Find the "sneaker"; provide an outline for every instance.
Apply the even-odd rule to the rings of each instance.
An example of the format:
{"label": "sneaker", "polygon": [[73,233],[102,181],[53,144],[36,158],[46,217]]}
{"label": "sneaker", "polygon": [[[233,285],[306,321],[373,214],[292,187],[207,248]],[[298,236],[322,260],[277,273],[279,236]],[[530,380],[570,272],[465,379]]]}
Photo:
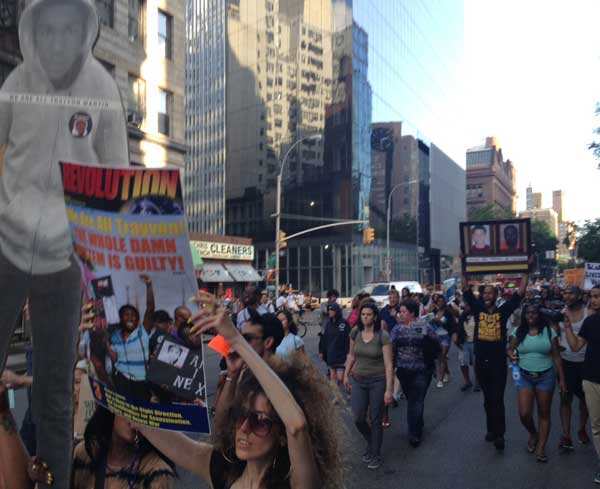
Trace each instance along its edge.
{"label": "sneaker", "polygon": [[497,437],[494,441],[494,445],[497,451],[500,452],[504,451],[505,447],[505,442],[504,437],[500,436],[501,437]]}
{"label": "sneaker", "polygon": [[472,386],[472,384],[470,383],[468,384],[464,384],[461,388],[460,390],[463,392],[465,392],[469,390]]}
{"label": "sneaker", "polygon": [[372,456],[370,452],[370,450],[368,450],[364,452],[361,459],[363,463],[367,463],[367,464],[371,462],[373,457]]}
{"label": "sneaker", "polygon": [[481,390],[481,389],[480,385],[476,384],[473,389],[473,392],[480,392]]}
{"label": "sneaker", "polygon": [[448,383],[450,380],[449,374],[447,372],[445,375],[444,373],[443,381],[444,383]]}
{"label": "sneaker", "polygon": [[443,388],[444,386],[444,385],[442,381],[438,381],[436,385],[437,388]]}
{"label": "sneaker", "polygon": [[487,432],[485,436],[485,441],[487,442],[491,442],[495,441],[495,437],[496,438],[494,434],[490,432]]}
{"label": "sneaker", "polygon": [[404,393],[402,391],[399,396],[399,400],[403,400],[407,398],[406,397]]}
{"label": "sneaker", "polygon": [[563,435],[560,439],[559,446],[559,450],[564,451],[570,451],[574,450],[573,442],[572,441],[570,437],[567,437]]}
{"label": "sneaker", "polygon": [[382,462],[382,460],[380,456],[373,456],[369,463],[368,462],[367,468],[370,469],[374,470],[379,468]]}
{"label": "sneaker", "polygon": [[590,441],[590,439],[586,432],[585,428],[583,429],[578,431],[578,438],[580,443],[583,444],[588,444]]}
{"label": "sneaker", "polygon": [[597,484],[600,484],[600,467],[596,470],[595,477],[594,476],[593,482]]}

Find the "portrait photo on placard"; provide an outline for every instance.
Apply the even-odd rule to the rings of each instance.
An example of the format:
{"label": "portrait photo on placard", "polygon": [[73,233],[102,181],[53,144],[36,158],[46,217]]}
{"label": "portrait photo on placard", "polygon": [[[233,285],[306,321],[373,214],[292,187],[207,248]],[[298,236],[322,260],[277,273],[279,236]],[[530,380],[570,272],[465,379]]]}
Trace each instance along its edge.
{"label": "portrait photo on placard", "polygon": [[490,254],[492,251],[491,227],[487,224],[475,224],[470,226],[469,231],[470,238],[469,253],[472,254]]}
{"label": "portrait photo on placard", "polygon": [[164,346],[166,347],[161,348],[157,358],[157,360],[180,369],[182,368],[189,352],[188,348],[178,344],[169,342]]}
{"label": "portrait photo on placard", "polygon": [[499,251],[503,253],[523,253],[523,239],[522,226],[518,223],[499,224]]}

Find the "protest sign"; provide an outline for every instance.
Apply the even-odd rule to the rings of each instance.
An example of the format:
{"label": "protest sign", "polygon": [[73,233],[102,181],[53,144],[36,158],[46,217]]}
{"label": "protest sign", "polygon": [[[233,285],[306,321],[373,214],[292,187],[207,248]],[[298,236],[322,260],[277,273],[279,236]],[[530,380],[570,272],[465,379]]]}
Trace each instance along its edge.
{"label": "protest sign", "polygon": [[529,271],[529,258],[531,251],[531,230],[530,219],[511,219],[513,220],[481,221],[464,222],[460,223],[461,249],[463,258],[463,270],[465,274],[518,273],[525,273]]}
{"label": "protest sign", "polygon": [[[203,349],[201,339],[191,337],[187,321],[196,305],[187,301],[198,294],[182,200],[180,175],[178,169],[114,168],[61,163],[61,168],[67,215],[75,251],[83,272],[85,297],[93,303],[95,316],[93,329],[88,332],[89,359],[94,368],[90,374],[90,382],[96,401],[115,413],[150,426],[194,432],[209,432],[203,360]],[[176,343],[196,352],[201,371],[196,374],[198,397],[174,400],[164,395],[163,385],[153,383],[148,374],[152,370],[160,370],[161,365],[154,366],[160,345],[156,338],[169,334]]]}
{"label": "protest sign", "polygon": [[563,273],[564,273],[564,286],[577,286],[583,289],[585,274],[585,268],[580,268],[578,269],[565,269]]}
{"label": "protest sign", "polygon": [[87,424],[95,411],[96,405],[91,389],[89,379],[87,375],[83,374],[81,378],[78,403],[74,423],[74,433],[76,438],[82,438]]}
{"label": "protest sign", "polygon": [[600,284],[600,263],[585,263],[585,273],[584,288],[588,290],[595,286]]}

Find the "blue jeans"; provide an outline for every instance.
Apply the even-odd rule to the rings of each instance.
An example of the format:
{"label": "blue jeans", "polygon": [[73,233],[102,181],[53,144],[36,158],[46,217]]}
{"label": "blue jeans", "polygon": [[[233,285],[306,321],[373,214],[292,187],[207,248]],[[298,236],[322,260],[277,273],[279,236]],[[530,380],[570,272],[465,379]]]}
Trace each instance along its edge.
{"label": "blue jeans", "polygon": [[[354,421],[357,428],[367,442],[368,446],[368,450],[372,456],[380,456],[383,437],[382,419],[383,417],[384,397],[386,385],[386,381],[385,377],[368,377],[354,376],[352,379],[352,386],[351,405],[354,417]],[[368,408],[370,415],[370,425],[367,423],[366,416]]]}
{"label": "blue jeans", "polygon": [[400,368],[396,370],[396,374],[400,382],[403,392],[407,399],[407,416],[409,437],[421,439],[424,424],[423,419],[425,397],[431,381],[433,372],[432,369],[409,370]]}
{"label": "blue jeans", "polygon": [[[38,456],[49,465],[54,476],[53,489],[66,489],[70,487],[73,430],[72,396],[73,388],[73,372],[77,357],[77,342],[81,303],[81,270],[72,257],[70,267],[56,273],[32,276],[16,268],[0,254],[0,371],[4,368],[10,340],[17,318],[23,307],[26,295],[28,295],[32,323],[33,353],[32,419],[35,426]],[[48,485],[40,484],[40,488],[49,489]]]}

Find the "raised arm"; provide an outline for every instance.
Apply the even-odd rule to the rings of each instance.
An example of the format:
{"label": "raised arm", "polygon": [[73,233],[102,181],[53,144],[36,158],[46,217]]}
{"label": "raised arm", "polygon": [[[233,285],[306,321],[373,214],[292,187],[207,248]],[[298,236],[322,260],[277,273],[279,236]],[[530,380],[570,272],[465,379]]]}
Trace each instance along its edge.
{"label": "raised arm", "polygon": [[191,334],[201,334],[214,328],[222,335],[230,346],[235,349],[259,382],[277,414],[285,426],[291,469],[290,481],[292,489],[316,489],[320,487],[319,477],[310,436],[307,430],[307,423],[304,413],[284,383],[245,340],[226,314],[222,307],[216,307],[214,297],[208,294],[199,293],[198,302],[204,307],[193,316],[194,326]]}
{"label": "raised arm", "polygon": [[144,282],[146,286],[146,308],[143,319],[143,326],[149,334],[152,329],[152,317],[154,313],[155,307],[155,303],[154,292],[151,278],[147,275],[140,275],[140,277]]}

